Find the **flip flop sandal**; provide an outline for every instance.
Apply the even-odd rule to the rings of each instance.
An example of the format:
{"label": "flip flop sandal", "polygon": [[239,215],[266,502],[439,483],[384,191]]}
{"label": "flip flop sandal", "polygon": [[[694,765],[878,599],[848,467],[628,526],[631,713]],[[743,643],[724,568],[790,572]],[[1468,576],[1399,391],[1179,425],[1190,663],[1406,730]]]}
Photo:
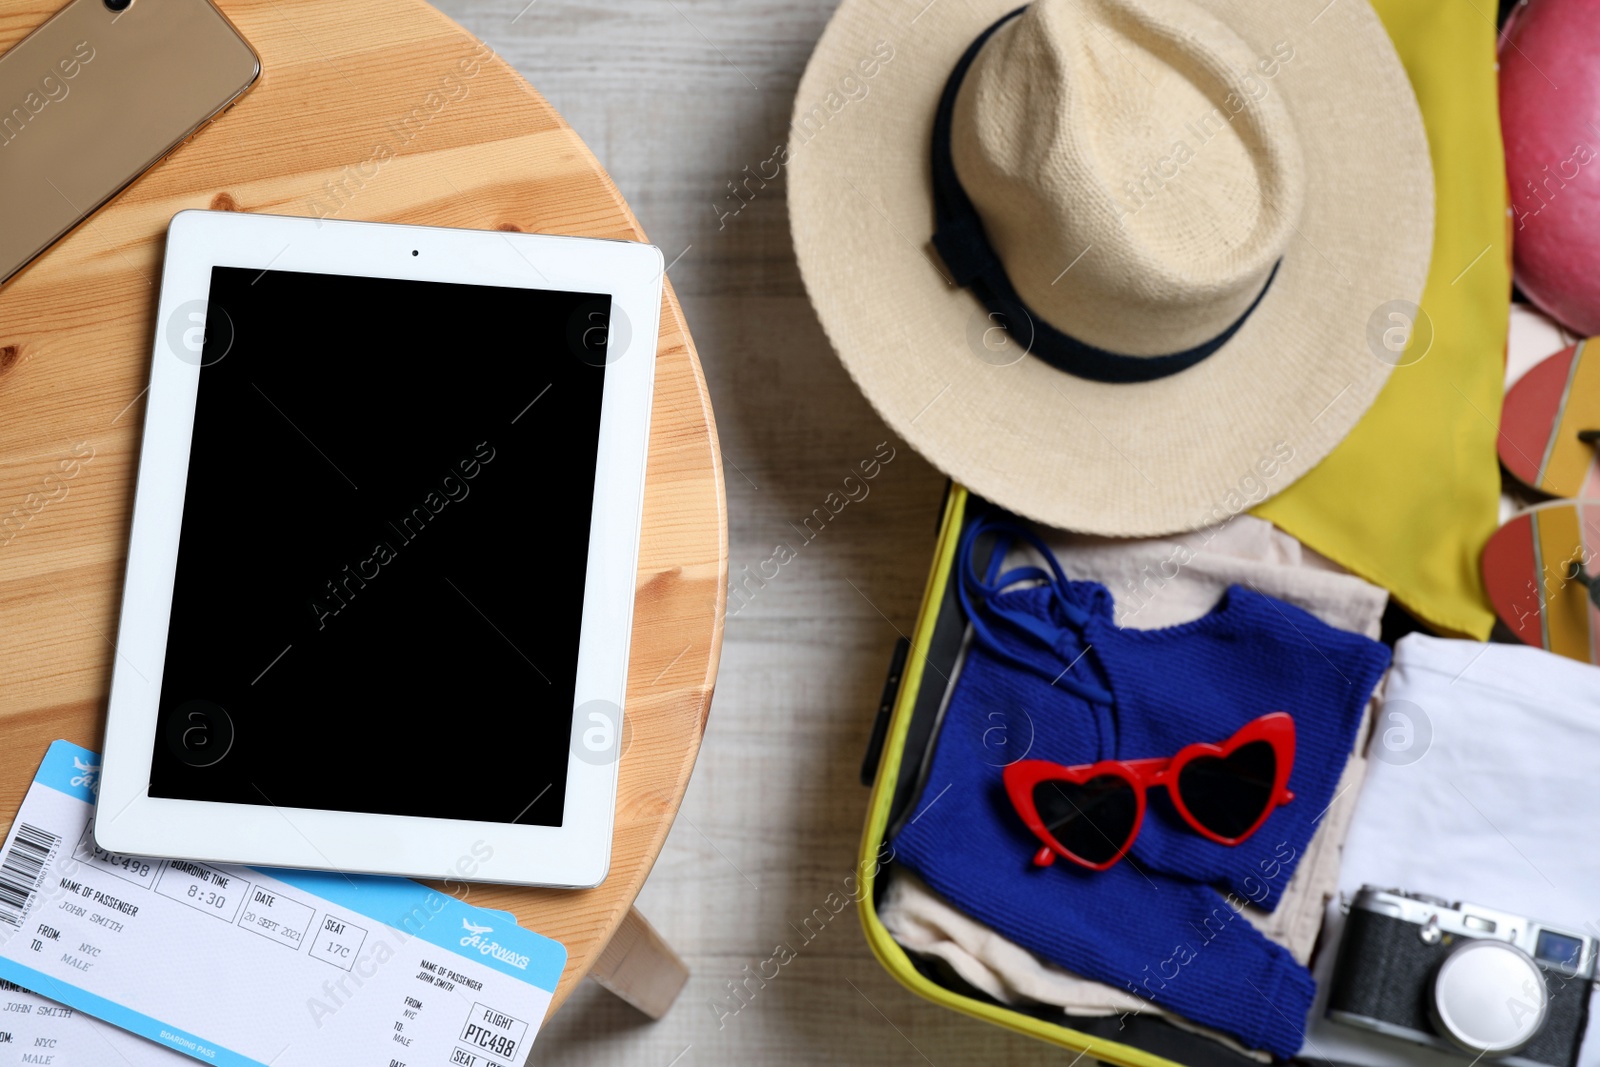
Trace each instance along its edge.
{"label": "flip flop sandal", "polygon": [[1506,393],[1497,448],[1502,465],[1519,481],[1537,491],[1563,498],[1600,498],[1600,396],[1600,350],[1585,360],[1586,341],[1582,341],[1537,363]]}
{"label": "flip flop sandal", "polygon": [[1492,606],[1505,626],[1522,642],[1580,661],[1600,664],[1600,499],[1550,501],[1512,516],[1488,541],[1481,558],[1482,573]]}

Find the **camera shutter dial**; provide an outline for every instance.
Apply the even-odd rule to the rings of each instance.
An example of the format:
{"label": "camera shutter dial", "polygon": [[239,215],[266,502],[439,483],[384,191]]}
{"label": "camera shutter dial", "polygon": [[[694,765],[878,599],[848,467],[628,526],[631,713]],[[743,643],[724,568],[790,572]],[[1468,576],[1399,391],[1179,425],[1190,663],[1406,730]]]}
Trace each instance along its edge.
{"label": "camera shutter dial", "polygon": [[1512,1053],[1524,1047],[1537,1033],[1548,1015],[1548,994],[1542,971],[1528,954],[1504,941],[1472,940],[1462,943],[1440,964],[1434,982],[1429,1011],[1437,1031],[1470,1054],[1494,1056]]}

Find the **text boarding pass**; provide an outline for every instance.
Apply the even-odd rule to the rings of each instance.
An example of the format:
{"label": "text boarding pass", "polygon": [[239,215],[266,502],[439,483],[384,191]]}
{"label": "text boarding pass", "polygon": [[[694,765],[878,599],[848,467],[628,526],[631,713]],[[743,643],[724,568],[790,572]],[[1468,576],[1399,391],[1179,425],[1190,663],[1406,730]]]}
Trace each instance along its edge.
{"label": "text boarding pass", "polygon": [[0,980],[0,1067],[78,1067],[82,1065],[108,1064],[117,1067],[187,1067],[193,1060],[163,1045],[156,1044],[64,1005],[52,1002],[8,981]]}
{"label": "text boarding pass", "polygon": [[0,852],[0,977],[43,997],[205,1062],[237,1067],[309,1067],[330,1063],[400,1067],[516,1067],[524,1062],[566,962],[563,945],[520,927],[505,913],[479,908],[406,879],[264,869],[114,855],[95,847],[92,831],[99,756],[62,740],[52,743]]}

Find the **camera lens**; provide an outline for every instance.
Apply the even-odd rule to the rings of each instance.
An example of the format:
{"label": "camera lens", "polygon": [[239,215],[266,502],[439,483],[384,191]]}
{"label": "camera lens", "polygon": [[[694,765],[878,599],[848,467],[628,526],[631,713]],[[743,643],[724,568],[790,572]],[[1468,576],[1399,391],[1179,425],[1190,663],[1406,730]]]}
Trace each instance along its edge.
{"label": "camera lens", "polygon": [[129,8],[134,0],[103,0],[105,7],[110,11],[119,13]]}
{"label": "camera lens", "polygon": [[1437,1031],[1463,1050],[1480,1057],[1505,1055],[1525,1047],[1539,1031],[1549,1013],[1549,997],[1543,974],[1534,960],[1519,948],[1498,940],[1478,939],[1463,941],[1438,967],[1428,1005],[1430,1017]]}

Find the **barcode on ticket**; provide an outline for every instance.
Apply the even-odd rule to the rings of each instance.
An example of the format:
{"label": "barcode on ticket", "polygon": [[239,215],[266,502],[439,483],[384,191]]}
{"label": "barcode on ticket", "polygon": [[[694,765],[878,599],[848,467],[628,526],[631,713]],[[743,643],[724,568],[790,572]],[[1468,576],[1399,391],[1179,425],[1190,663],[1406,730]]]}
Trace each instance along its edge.
{"label": "barcode on ticket", "polygon": [[19,930],[34,894],[37,890],[46,864],[53,852],[59,847],[61,840],[58,836],[23,822],[18,825],[12,844],[0,865],[0,922]]}

